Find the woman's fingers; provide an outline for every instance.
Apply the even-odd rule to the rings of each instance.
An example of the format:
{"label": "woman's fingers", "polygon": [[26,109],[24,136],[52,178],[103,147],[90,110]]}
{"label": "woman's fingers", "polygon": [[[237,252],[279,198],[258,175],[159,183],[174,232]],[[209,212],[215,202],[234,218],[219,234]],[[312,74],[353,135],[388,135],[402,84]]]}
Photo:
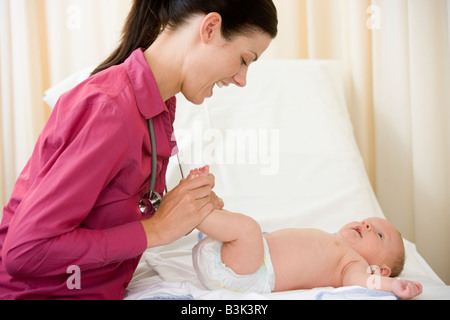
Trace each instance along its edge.
{"label": "woman's fingers", "polygon": [[200,176],[190,180],[182,180],[179,185],[164,197],[158,210],[152,218],[142,222],[147,236],[148,243],[148,247],[155,247],[169,244],[184,236],[189,232],[197,227],[213,210],[217,204],[217,196],[211,196],[214,183],[214,175],[208,175],[206,176]]}
{"label": "woman's fingers", "polygon": [[182,186],[189,190],[192,190],[203,186],[208,185],[212,188],[214,188],[215,184],[215,179],[214,175],[211,174],[207,175],[194,177],[193,179],[183,180],[180,182],[180,186]]}

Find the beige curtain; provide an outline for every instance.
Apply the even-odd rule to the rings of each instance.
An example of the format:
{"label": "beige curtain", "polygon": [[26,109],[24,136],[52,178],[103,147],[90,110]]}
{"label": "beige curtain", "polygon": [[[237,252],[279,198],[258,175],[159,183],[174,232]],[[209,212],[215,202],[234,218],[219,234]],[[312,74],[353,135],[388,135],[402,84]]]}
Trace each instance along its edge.
{"label": "beige curtain", "polygon": [[50,109],[42,100],[45,90],[74,73],[91,66],[95,66],[110,53],[117,44],[123,22],[130,8],[131,1],[125,0],[0,0],[0,99],[1,103],[0,116],[1,125],[0,136],[0,198],[2,207],[8,201],[16,179],[31,154],[36,140],[50,113]]}
{"label": "beige curtain", "polygon": [[42,93],[45,87],[49,85],[48,77],[44,76],[44,69],[48,66],[45,60],[46,46],[41,45],[46,39],[45,25],[39,21],[43,13],[42,1],[0,1],[0,40],[1,110],[0,114],[1,124],[0,139],[1,147],[1,197],[3,205],[11,192],[11,188],[20,170],[29,155],[40,127],[48,115],[48,110],[41,101]]}
{"label": "beige curtain", "polygon": [[[346,95],[356,137],[375,191],[386,216],[398,227],[406,238],[416,243],[419,251],[443,280],[450,284],[450,131],[450,21],[450,0],[275,0],[280,16],[280,34],[266,54],[264,58],[291,59],[337,59],[343,61]],[[121,26],[130,6],[131,0],[0,0],[0,88],[1,100],[0,161],[1,205],[5,204],[11,194],[14,182],[31,153],[36,139],[49,114],[49,110],[42,102],[43,93],[47,88],[75,72],[98,63],[113,49],[119,39]]]}

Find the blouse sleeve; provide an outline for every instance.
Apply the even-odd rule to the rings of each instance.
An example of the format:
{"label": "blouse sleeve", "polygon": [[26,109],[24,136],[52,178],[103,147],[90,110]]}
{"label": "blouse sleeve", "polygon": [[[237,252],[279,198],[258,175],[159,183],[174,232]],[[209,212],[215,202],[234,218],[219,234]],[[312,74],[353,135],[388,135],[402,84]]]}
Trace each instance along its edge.
{"label": "blouse sleeve", "polygon": [[[54,112],[40,138],[32,157],[33,161],[41,162],[38,166],[41,171],[31,186],[27,186],[27,194],[18,207],[10,224],[3,250],[3,262],[8,273],[14,277],[46,276],[65,274],[68,267],[74,264],[84,270],[95,269],[113,263],[137,257],[145,251],[147,242],[144,230],[140,222],[134,222],[104,230],[87,230],[82,223],[89,214],[101,192],[120,170],[126,155],[129,144],[128,137],[123,123],[124,119],[119,108],[115,108],[111,102],[94,107],[78,108],[79,110],[68,115]],[[50,148],[53,152],[44,152]]]}

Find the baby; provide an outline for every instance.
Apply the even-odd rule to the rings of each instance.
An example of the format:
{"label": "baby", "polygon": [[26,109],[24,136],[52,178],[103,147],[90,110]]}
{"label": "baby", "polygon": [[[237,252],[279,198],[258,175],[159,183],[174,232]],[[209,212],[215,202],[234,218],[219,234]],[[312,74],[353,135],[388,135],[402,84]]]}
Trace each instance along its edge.
{"label": "baby", "polygon": [[[196,229],[209,236],[193,248],[193,260],[195,269],[201,282],[210,290],[224,288],[238,292],[250,292],[265,293],[322,287],[360,286],[383,291],[392,292],[402,299],[410,299],[422,293],[422,286],[416,282],[391,278],[399,275],[403,268],[405,252],[402,237],[392,224],[382,218],[370,218],[360,222],[352,222],[342,227],[336,235],[331,234],[315,229],[285,229],[263,235],[259,223],[247,216],[222,210],[214,210]],[[209,173],[209,166],[191,171],[188,180]]]}

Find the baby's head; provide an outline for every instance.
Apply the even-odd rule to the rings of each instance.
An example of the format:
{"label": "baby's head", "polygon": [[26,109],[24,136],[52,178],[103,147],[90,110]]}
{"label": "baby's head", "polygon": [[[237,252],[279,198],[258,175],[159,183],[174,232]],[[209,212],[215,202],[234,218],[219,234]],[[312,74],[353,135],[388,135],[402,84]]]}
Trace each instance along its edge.
{"label": "baby's head", "polygon": [[352,222],[346,225],[339,230],[338,235],[342,238],[372,266],[379,266],[381,275],[395,277],[399,275],[403,269],[405,258],[405,251],[402,236],[394,226],[385,219],[377,218],[369,218],[361,222]]}

